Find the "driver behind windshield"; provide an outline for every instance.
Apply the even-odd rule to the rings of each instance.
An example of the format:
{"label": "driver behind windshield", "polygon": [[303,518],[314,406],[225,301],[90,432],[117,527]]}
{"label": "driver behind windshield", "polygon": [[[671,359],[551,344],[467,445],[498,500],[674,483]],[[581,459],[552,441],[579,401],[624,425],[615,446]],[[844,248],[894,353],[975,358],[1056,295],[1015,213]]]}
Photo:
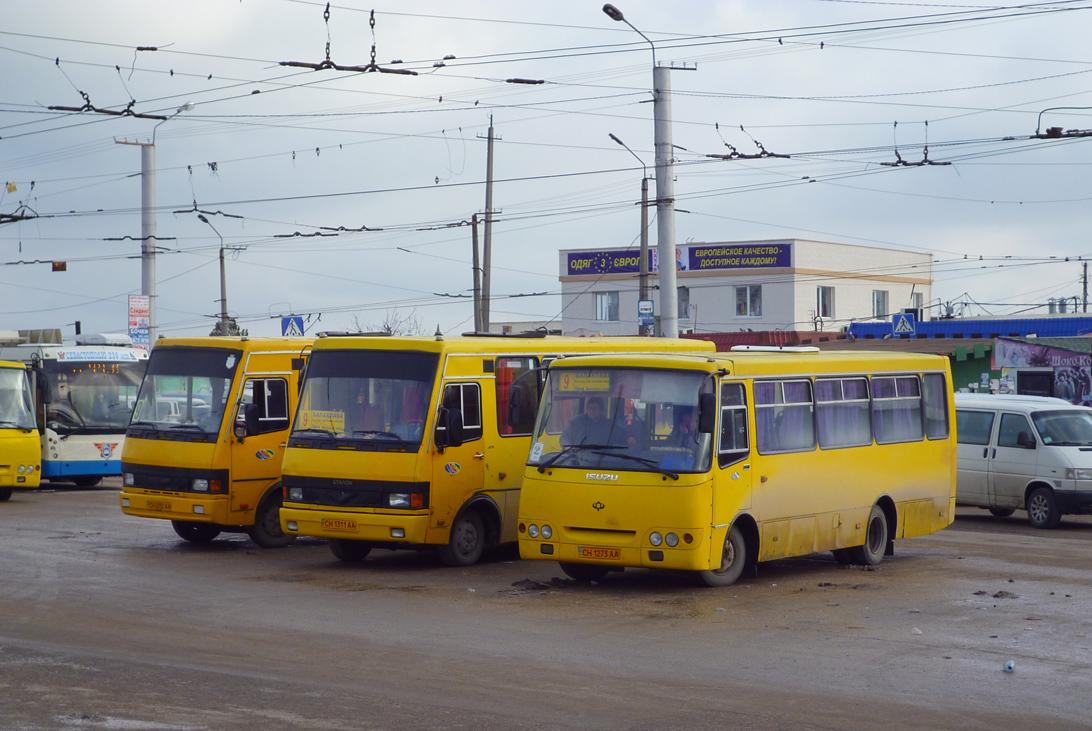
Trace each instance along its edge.
{"label": "driver behind windshield", "polygon": [[584,444],[593,445],[608,445],[615,430],[615,426],[612,420],[607,418],[605,414],[603,401],[602,397],[590,397],[585,401],[584,412],[573,417],[563,430],[561,437],[561,446],[580,445]]}

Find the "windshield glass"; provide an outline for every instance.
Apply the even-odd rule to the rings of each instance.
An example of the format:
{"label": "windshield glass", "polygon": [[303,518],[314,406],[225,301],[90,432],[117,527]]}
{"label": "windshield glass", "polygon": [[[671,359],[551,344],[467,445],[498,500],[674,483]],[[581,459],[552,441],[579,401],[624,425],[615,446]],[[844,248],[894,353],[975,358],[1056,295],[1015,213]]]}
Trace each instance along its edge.
{"label": "windshield glass", "polygon": [[208,434],[218,434],[224,416],[226,402],[242,351],[221,349],[179,348],[159,348],[153,350],[132,416],[131,426],[148,426],[160,429],[184,429],[199,430]]}
{"label": "windshield glass", "polygon": [[146,361],[113,362],[108,361],[50,360],[43,363],[43,370],[48,384],[51,401],[48,406],[46,420],[47,426],[57,432],[100,431],[124,431],[128,424],[146,366]]}
{"label": "windshield glass", "polygon": [[1032,419],[1035,427],[1045,445],[1058,446],[1092,446],[1092,411],[1081,409],[1033,412]]}
{"label": "windshield glass", "polygon": [[20,429],[29,430],[36,429],[36,423],[33,396],[25,368],[0,368],[0,429]]}
{"label": "windshield glass", "polygon": [[550,370],[547,390],[537,420],[528,465],[657,472],[705,472],[711,467],[711,435],[697,432],[699,391],[712,392],[712,381],[704,373],[643,369],[559,369]]}
{"label": "windshield glass", "polygon": [[439,358],[433,354],[390,351],[353,350],[345,351],[321,350],[313,353],[309,362],[292,433],[292,437],[316,437],[328,439],[420,444],[424,432],[424,421],[427,414]]}

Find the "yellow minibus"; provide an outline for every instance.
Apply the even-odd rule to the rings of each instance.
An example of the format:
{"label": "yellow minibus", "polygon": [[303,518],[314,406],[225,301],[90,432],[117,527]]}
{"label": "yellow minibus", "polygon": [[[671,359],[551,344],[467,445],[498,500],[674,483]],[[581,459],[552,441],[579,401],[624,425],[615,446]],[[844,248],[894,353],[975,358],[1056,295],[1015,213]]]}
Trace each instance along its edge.
{"label": "yellow minibus", "polygon": [[245,532],[261,547],[287,546],[296,536],[282,533],[278,513],[281,502],[280,469],[291,416],[297,403],[299,378],[312,341],[305,338],[241,337],[162,338],[155,343],[133,410],[122,453],[123,488],[120,494],[121,509],[127,515],[170,520],[177,535],[195,544],[211,541],[222,532]]}
{"label": "yellow minibus", "polygon": [[[321,335],[312,350],[282,468],[285,497],[280,516],[286,534],[326,537],[334,556],[345,561],[362,561],[372,548],[436,548],[445,564],[463,566],[477,562],[486,546],[515,541],[520,486],[540,388],[541,366],[573,353],[714,352],[712,343],[644,338],[554,338],[533,333],[523,336],[396,337]],[[521,419],[508,420],[510,386],[520,378]]]}
{"label": "yellow minibus", "polygon": [[755,347],[709,356],[676,354],[578,357],[552,362],[535,426],[520,501],[518,535],[521,558],[559,561],[563,571],[577,580],[597,580],[613,569],[640,567],[693,571],[709,586],[728,586],[759,562],[830,550],[841,563],[876,564],[893,551],[893,540],[931,533],[952,523],[955,503],[956,449],[950,367],[943,356]]}
{"label": "yellow minibus", "polygon": [[41,451],[35,411],[35,401],[26,366],[22,363],[0,361],[0,502],[11,498],[14,488],[39,488],[41,472]]}

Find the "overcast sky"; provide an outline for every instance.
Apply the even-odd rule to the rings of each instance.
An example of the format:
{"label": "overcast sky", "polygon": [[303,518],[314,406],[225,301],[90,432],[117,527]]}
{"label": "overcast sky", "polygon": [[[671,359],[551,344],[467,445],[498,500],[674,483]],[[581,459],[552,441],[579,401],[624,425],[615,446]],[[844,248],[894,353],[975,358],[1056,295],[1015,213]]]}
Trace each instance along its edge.
{"label": "overcast sky", "polygon": [[[127,294],[140,294],[141,148],[116,142],[156,140],[158,325],[161,335],[207,335],[219,310],[218,234],[229,248],[227,279],[229,312],[253,334],[278,334],[281,314],[308,315],[310,332],[381,323],[389,314],[414,316],[427,332],[471,329],[471,231],[461,224],[485,209],[486,130],[495,127],[493,266],[493,321],[545,319],[560,315],[557,250],[635,245],[638,239],[641,165],[607,135],[617,135],[653,170],[652,51],[638,33],[604,15],[601,2],[344,2],[332,5],[301,0],[38,1],[5,4],[0,35],[0,184],[0,211],[0,237],[0,329],[62,327],[68,337],[79,319],[85,332],[120,332],[127,328]],[[655,43],[657,61],[689,68],[672,72],[678,243],[801,238],[928,252],[935,257],[934,303],[979,301],[967,314],[1028,312],[1051,297],[1081,296],[1081,257],[1091,256],[1092,137],[1033,139],[1037,129],[1092,130],[1092,1],[1009,4],[824,0],[620,1],[625,18]],[[377,65],[416,71],[417,76],[282,66],[285,61],[321,64],[328,56],[343,67]],[[52,106],[83,107],[99,109],[168,116],[187,103],[195,105],[168,120],[48,110]],[[707,154],[757,154],[759,145],[782,158],[717,160]],[[52,272],[52,260],[67,261],[67,272]],[[513,78],[543,80],[536,85],[506,83]]]}

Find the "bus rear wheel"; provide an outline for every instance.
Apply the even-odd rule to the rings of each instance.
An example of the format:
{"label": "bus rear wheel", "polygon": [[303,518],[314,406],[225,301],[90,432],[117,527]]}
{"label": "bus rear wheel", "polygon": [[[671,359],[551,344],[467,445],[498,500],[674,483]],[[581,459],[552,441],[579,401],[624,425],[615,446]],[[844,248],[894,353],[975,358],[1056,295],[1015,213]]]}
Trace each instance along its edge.
{"label": "bus rear wheel", "polygon": [[605,577],[611,568],[602,565],[560,562],[560,567],[565,574],[576,581],[587,582],[598,581]]}
{"label": "bus rear wheel", "polygon": [[172,526],[177,535],[189,542],[197,544],[208,543],[217,537],[221,532],[221,527],[211,524],[187,521],[171,520]]}
{"label": "bus rear wheel", "polygon": [[255,513],[255,524],[247,528],[247,532],[251,539],[259,546],[265,548],[277,548],[287,546],[295,540],[296,536],[291,533],[285,533],[281,527],[279,513],[283,500],[280,486],[276,486],[261,500]]}
{"label": "bus rear wheel", "polygon": [[100,483],[102,478],[99,476],[83,476],[71,478],[73,482],[77,487],[86,488],[95,486]]}
{"label": "bus rear wheel", "polygon": [[888,527],[885,514],[879,505],[873,505],[866,525],[865,540],[865,545],[850,549],[853,554],[853,563],[862,565],[873,566],[878,565],[883,559],[888,539]]}
{"label": "bus rear wheel", "polygon": [[9,500],[13,494],[13,488],[4,488],[0,490],[0,502]]}
{"label": "bus rear wheel", "polygon": [[746,543],[742,533],[737,526],[733,525],[726,534],[723,546],[721,564],[718,569],[699,571],[700,578],[705,585],[711,587],[721,587],[733,585],[741,576],[747,560],[746,549]]}
{"label": "bus rear wheel", "polygon": [[484,550],[485,542],[485,533],[483,521],[476,511],[470,510],[458,516],[452,525],[448,544],[439,547],[439,557],[444,564],[455,567],[463,567],[475,564],[480,558]]}
{"label": "bus rear wheel", "polygon": [[371,551],[371,545],[361,541],[342,539],[329,539],[328,543],[331,551],[336,558],[344,562],[353,563],[358,563],[363,561]]}

